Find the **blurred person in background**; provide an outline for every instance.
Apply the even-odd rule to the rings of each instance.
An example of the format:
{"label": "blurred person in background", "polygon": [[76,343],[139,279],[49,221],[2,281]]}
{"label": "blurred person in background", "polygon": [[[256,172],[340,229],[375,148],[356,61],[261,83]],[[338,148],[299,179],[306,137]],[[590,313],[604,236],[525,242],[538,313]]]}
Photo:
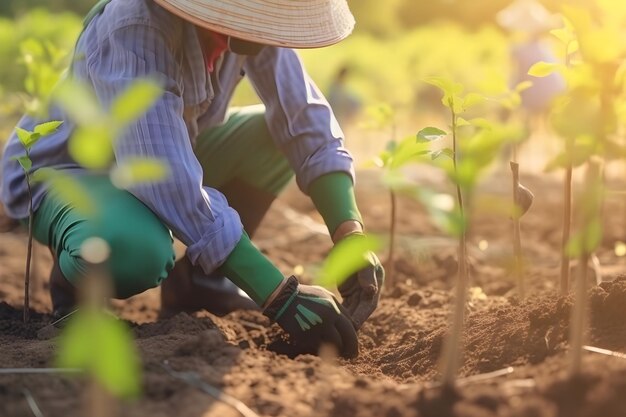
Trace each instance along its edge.
{"label": "blurred person in background", "polygon": [[347,86],[347,80],[351,72],[350,66],[342,65],[337,72],[328,89],[327,97],[330,104],[336,117],[343,127],[353,122],[361,109],[362,105],[361,99]]}
{"label": "blurred person in background", "polygon": [[[48,166],[77,176],[100,209],[95,215],[85,215],[40,183],[34,187],[34,237],[51,249],[55,261],[50,280],[54,314],[61,317],[76,308],[76,288],[88,267],[79,250],[86,239],[95,235],[106,240],[111,250],[108,265],[116,298],[126,298],[161,284],[163,314],[205,309],[220,315],[241,308],[259,308],[289,334],[303,352],[316,353],[322,343],[333,344],[341,355],[351,357],[359,352],[356,331],[376,308],[385,274],[376,256],[370,253],[365,266],[338,286],[344,305],[321,287],[300,284],[295,277],[284,277],[274,264],[252,244],[251,239],[274,199],[294,176],[301,190],[312,198],[335,244],[365,231],[355,200],[353,159],[344,146],[343,133],[326,99],[315,85],[292,48],[315,48],[337,43],[349,35],[355,23],[345,0],[314,0],[268,3],[261,0],[101,0],[88,15],[76,46],[69,76],[89,84],[105,109],[135,79],[154,76],[164,85],[164,94],[149,111],[114,142],[115,161],[146,157],[161,159],[172,173],[164,182],[141,184],[124,191],[115,187],[106,175],[92,175],[70,157],[67,145],[75,126],[57,106],[51,109],[50,119],[65,121],[56,132],[32,147],[33,170]],[[24,152],[14,132],[6,145],[2,163],[2,200],[10,218],[27,219],[29,201],[25,176],[14,158]],[[264,106],[228,108],[234,89],[244,76],[248,76]],[[186,245],[186,256],[175,263],[171,233]],[[24,116],[18,126],[31,131],[39,121]]]}
{"label": "blurred person in background", "polygon": [[521,109],[529,120],[545,117],[554,99],[565,90],[566,86],[563,76],[557,72],[545,77],[539,78],[528,75],[529,69],[535,64],[539,62],[557,63],[558,60],[545,38],[549,31],[560,26],[560,18],[547,10],[542,4],[535,0],[515,0],[512,4],[499,12],[496,17],[498,24],[507,31],[511,39],[510,51],[512,70],[510,81],[511,89],[524,81],[531,81],[533,86],[521,92]]}

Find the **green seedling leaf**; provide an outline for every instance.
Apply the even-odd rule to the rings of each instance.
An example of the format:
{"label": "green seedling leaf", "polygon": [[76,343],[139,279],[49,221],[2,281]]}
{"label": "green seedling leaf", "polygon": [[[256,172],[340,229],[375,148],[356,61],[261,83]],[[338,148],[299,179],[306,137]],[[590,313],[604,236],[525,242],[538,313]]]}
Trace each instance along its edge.
{"label": "green seedling leaf", "polygon": [[463,93],[464,88],[462,84],[454,82],[452,80],[442,77],[428,77],[423,81],[438,88],[443,92],[445,96],[453,96],[458,95]]}
{"label": "green seedling leaf", "polygon": [[95,170],[103,169],[109,167],[113,158],[113,152],[111,142],[111,134],[107,127],[99,125],[78,128],[75,133],[70,139],[69,144],[69,151],[71,156],[84,167]]}
{"label": "green seedling leaf", "polygon": [[163,94],[163,90],[155,81],[147,79],[135,81],[113,101],[110,112],[113,119],[119,126],[124,126],[136,120],[147,112]]}
{"label": "green seedling leaf", "polygon": [[427,142],[431,142],[442,138],[447,136],[447,132],[435,127],[426,127],[418,132],[417,137],[417,141]]}
{"label": "green seedling leaf", "polygon": [[534,77],[542,78],[550,75],[563,66],[557,63],[538,62],[529,69],[528,74]]}
{"label": "green seedling leaf", "polygon": [[50,168],[40,168],[32,174],[32,182],[44,182],[49,185],[53,193],[62,201],[73,206],[76,210],[85,215],[90,215],[96,212],[97,209],[84,186],[75,178],[69,175],[65,174],[61,171]]}
{"label": "green seedling leaf", "polygon": [[31,136],[33,135],[33,132],[28,131],[19,127],[16,127],[15,130],[18,138],[25,149],[29,149],[28,144],[31,140]]}
{"label": "green seedling leaf", "polygon": [[24,172],[29,173],[32,167],[32,163],[31,159],[27,156],[21,156],[19,157],[14,157],[10,159],[15,160],[16,160],[20,165],[24,171]]}
{"label": "green seedling leaf", "polygon": [[122,189],[126,189],[141,183],[156,182],[161,181],[169,175],[169,169],[165,162],[159,160],[143,158],[141,159],[129,160],[117,166],[111,171],[110,176],[113,184],[117,187]]}
{"label": "green seedling leaf", "polygon": [[565,45],[569,44],[571,42],[575,39],[575,35],[570,28],[566,27],[562,27],[564,28],[554,29],[549,32]]}
{"label": "green seedling leaf", "polygon": [[373,236],[353,235],[342,240],[335,245],[326,259],[322,267],[318,284],[330,288],[341,283],[351,275],[368,265],[368,253],[374,252],[380,248],[381,243],[379,239]]}
{"label": "green seedling leaf", "polygon": [[108,117],[103,111],[92,89],[87,85],[72,79],[67,79],[54,91],[54,97],[68,115],[81,126],[86,126],[107,124]]}
{"label": "green seedling leaf", "polygon": [[528,81],[524,81],[516,85],[514,90],[516,93],[520,93],[532,87],[533,83],[532,81],[526,80]]}
{"label": "green seedling leaf", "polygon": [[473,125],[469,122],[469,121],[462,117],[457,117],[456,122],[456,126],[459,127],[464,127]]}
{"label": "green seedling leaf", "polygon": [[450,148],[444,148],[439,150],[431,152],[431,160],[435,160],[442,156],[446,156],[450,158],[450,159],[454,159],[454,151]]}
{"label": "green seedling leaf", "polygon": [[34,132],[39,134],[41,137],[46,136],[51,134],[55,132],[63,123],[63,121],[51,121],[49,122],[42,123],[34,127]]}
{"label": "green seedling leaf", "polygon": [[59,341],[57,363],[59,367],[77,368],[82,369],[89,373],[109,391],[116,396],[124,398],[133,398],[139,395],[141,388],[141,367],[131,334],[123,323],[110,315],[91,309],[85,309],[77,312],[70,320]]}
{"label": "green seedling leaf", "polygon": [[483,104],[486,100],[485,97],[479,94],[475,93],[469,93],[463,98],[462,103],[462,107],[464,111],[465,111],[473,107]]}

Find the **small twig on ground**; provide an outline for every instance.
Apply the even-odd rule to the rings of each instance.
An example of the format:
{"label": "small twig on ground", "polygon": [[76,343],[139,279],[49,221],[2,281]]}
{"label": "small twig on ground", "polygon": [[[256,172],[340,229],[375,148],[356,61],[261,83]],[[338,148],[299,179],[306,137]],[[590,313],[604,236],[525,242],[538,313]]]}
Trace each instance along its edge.
{"label": "small twig on ground", "polygon": [[21,374],[53,374],[76,373],[80,373],[84,371],[82,369],[74,368],[0,368],[0,375]]}
{"label": "small twig on ground", "polygon": [[44,416],[41,410],[38,406],[34,398],[28,389],[24,388],[22,391],[30,408],[32,412],[35,417],[44,417]]}
{"label": "small twig on ground", "polygon": [[609,350],[591,346],[583,346],[583,350],[608,356],[610,356],[622,359],[626,359],[626,354],[619,352]]}
{"label": "small twig on ground", "polygon": [[164,361],[162,366],[169,375],[201,390],[217,400],[222,402],[234,408],[244,417],[259,417],[257,414],[241,401],[225,393],[220,389],[209,384],[200,378],[198,374],[194,372],[181,372],[173,370],[169,365],[168,361]]}

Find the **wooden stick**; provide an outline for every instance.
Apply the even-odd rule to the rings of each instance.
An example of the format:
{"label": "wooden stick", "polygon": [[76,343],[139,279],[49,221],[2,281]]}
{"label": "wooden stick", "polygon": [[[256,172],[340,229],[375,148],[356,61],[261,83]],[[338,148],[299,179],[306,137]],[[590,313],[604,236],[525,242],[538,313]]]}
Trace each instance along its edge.
{"label": "wooden stick", "polygon": [[514,210],[513,217],[513,236],[514,258],[514,274],[516,279],[519,297],[523,300],[525,297],[525,289],[523,265],[522,258],[521,235],[521,208],[519,204],[519,189],[520,185],[519,178],[519,164],[511,160],[510,165],[512,173]]}
{"label": "wooden stick", "polygon": [[621,359],[626,359],[626,354],[619,352],[609,350],[591,346],[584,345],[586,346],[583,346],[583,350],[584,350],[595,353],[614,357]]}

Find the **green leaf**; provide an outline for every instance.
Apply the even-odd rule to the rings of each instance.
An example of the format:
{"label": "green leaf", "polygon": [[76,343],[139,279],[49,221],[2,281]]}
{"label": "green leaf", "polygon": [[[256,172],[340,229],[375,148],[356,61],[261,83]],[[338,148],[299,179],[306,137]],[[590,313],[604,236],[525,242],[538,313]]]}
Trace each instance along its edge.
{"label": "green leaf", "polygon": [[166,178],[169,174],[168,166],[165,162],[154,159],[142,158],[128,160],[123,163],[118,165],[111,171],[110,176],[113,184],[117,187],[123,189],[129,188],[137,184],[151,182],[157,182]]}
{"label": "green leaf", "polygon": [[453,96],[461,94],[463,92],[464,88],[462,84],[454,82],[448,78],[442,77],[428,77],[423,81],[438,88],[443,92],[445,96]]}
{"label": "green leaf", "polygon": [[450,158],[450,159],[454,159],[454,151],[450,148],[444,148],[439,150],[431,152],[431,159],[434,160],[442,156],[446,156]]}
{"label": "green leaf", "polygon": [[50,168],[40,168],[32,174],[32,182],[45,182],[58,199],[70,205],[84,215],[91,215],[97,211],[97,209],[84,186],[75,178],[58,170]]}
{"label": "green leaf", "polygon": [[137,397],[141,390],[141,365],[130,332],[122,322],[109,315],[90,309],[80,309],[71,319],[60,337],[57,361],[58,366],[83,369],[90,374],[109,391],[118,397],[129,398]]}
{"label": "green leaf", "polygon": [[89,127],[79,127],[69,141],[69,151],[71,156],[78,162],[86,168],[95,170],[108,168],[113,158],[113,152],[111,142],[111,134],[106,126],[96,125],[92,125]]}
{"label": "green leaf", "polygon": [[566,45],[571,42],[575,39],[575,35],[572,31],[571,29],[566,26],[566,27],[561,28],[552,30],[549,32],[554,36],[565,45]]}
{"label": "green leaf", "polygon": [[520,93],[532,87],[533,83],[532,81],[526,80],[528,81],[524,81],[516,85],[514,89],[515,92]]}
{"label": "green leaf", "polygon": [[529,69],[528,74],[534,77],[542,78],[550,75],[563,66],[561,64],[544,62],[538,62]]}
{"label": "green leaf", "polygon": [[353,235],[339,241],[333,248],[326,259],[322,267],[318,284],[329,288],[341,283],[351,275],[368,265],[368,256],[370,252],[374,252],[380,248],[380,240],[373,236]]}
{"label": "green leaf", "polygon": [[87,84],[71,79],[67,79],[54,91],[54,97],[66,113],[81,126],[86,126],[107,124],[107,115],[103,112],[99,103],[93,91]]}
{"label": "green leaf", "polygon": [[35,126],[34,131],[42,136],[46,136],[51,134],[55,132],[58,128],[60,126],[63,124],[63,121],[52,121],[48,122],[42,123]]}
{"label": "green leaf", "polygon": [[485,101],[485,97],[482,95],[475,93],[469,93],[463,98],[462,102],[462,106],[463,110],[467,110],[473,107],[483,104]]}
{"label": "green leaf", "polygon": [[32,167],[32,163],[31,159],[27,156],[23,155],[25,156],[13,157],[10,159],[18,162],[24,171],[25,173],[29,173]]}
{"label": "green leaf", "polygon": [[418,141],[429,142],[440,139],[446,136],[447,132],[435,127],[426,127],[418,132],[417,137]]}
{"label": "green leaf", "polygon": [[28,131],[19,127],[16,127],[15,130],[18,138],[25,149],[28,149],[28,145],[27,145],[30,141],[33,134],[33,132]]}
{"label": "green leaf", "polygon": [[469,121],[462,117],[457,117],[456,122],[456,126],[459,127],[471,126],[472,125]]}
{"label": "green leaf", "polygon": [[163,94],[163,89],[155,81],[148,79],[141,79],[134,82],[113,101],[110,112],[113,119],[119,126],[124,126],[136,120],[147,112]]}

